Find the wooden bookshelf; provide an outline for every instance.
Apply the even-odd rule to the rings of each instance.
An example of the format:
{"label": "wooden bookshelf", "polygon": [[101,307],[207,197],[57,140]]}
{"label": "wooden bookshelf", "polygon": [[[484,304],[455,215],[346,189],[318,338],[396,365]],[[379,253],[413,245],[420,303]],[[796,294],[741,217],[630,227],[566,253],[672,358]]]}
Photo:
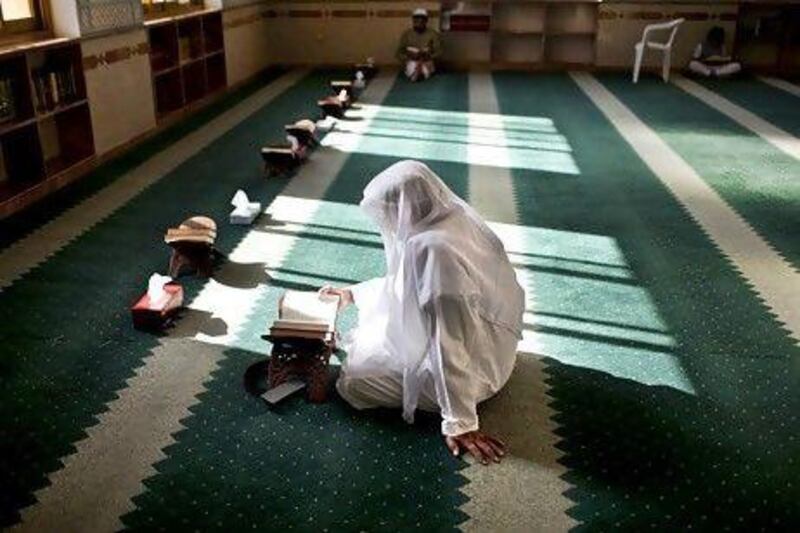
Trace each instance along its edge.
{"label": "wooden bookshelf", "polygon": [[0,55],[0,217],[11,213],[70,182],[65,176],[95,157],[94,140],[82,63],[81,45],[74,41],[60,40],[51,46],[38,46],[14,51]]}
{"label": "wooden bookshelf", "polygon": [[147,22],[150,47],[150,57],[153,75],[154,94],[157,116],[160,120],[202,101],[210,95],[227,88],[227,74],[225,61],[222,16],[220,11],[204,11],[175,18]]}
{"label": "wooden bookshelf", "polygon": [[[473,32],[464,37],[449,24],[443,28],[447,58],[455,63],[489,63],[496,68],[545,68],[559,66],[590,66],[595,64],[595,46],[597,31],[597,2],[587,1],[554,1],[495,0],[489,1],[443,2],[443,21],[473,17],[477,19],[488,14],[490,18],[489,30],[483,33]],[[464,44],[465,40],[471,45],[458,51],[448,53],[448,46]]]}

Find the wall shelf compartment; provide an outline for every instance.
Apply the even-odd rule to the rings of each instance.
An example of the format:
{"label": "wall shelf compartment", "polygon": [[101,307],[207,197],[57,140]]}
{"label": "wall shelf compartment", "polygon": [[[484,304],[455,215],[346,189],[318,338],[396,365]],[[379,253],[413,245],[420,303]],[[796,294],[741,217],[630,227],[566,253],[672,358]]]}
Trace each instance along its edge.
{"label": "wall shelf compartment", "polygon": [[160,120],[202,101],[210,95],[227,87],[227,72],[225,62],[222,16],[221,12],[215,11],[183,16],[172,20],[161,20],[147,24],[151,53],[151,64],[153,68],[153,84],[157,116]]}
{"label": "wall shelf compartment", "polygon": [[82,163],[92,160],[95,156],[94,139],[83,68],[81,47],[79,43],[65,40],[56,44],[10,53],[0,57],[0,217],[7,216],[69,183],[74,170]]}
{"label": "wall shelf compartment", "polygon": [[597,2],[582,1],[551,1],[495,0],[491,2],[443,2],[443,21],[455,20],[457,16],[481,16],[487,13],[490,19],[489,32],[458,32],[447,22],[443,22],[443,29],[446,59],[454,63],[489,63],[502,68],[545,68],[559,66],[591,66],[595,64],[598,9]]}

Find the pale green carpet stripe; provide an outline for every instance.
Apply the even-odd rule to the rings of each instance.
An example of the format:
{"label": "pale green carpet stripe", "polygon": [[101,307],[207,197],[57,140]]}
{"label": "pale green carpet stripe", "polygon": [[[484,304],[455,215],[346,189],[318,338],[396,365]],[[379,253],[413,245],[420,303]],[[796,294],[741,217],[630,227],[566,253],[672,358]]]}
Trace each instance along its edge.
{"label": "pale green carpet stripe", "polygon": [[[24,511],[19,529],[27,531],[115,531],[124,527],[119,518],[133,510],[132,499],[144,490],[143,480],[158,474],[153,465],[165,457],[162,450],[174,442],[173,435],[184,427],[182,421],[191,415],[190,408],[198,402],[197,396],[206,390],[206,384],[230,345],[234,343],[260,297],[268,288],[263,284],[251,289],[239,289],[210,279],[189,306],[190,312],[149,355],[105,413],[99,416],[99,423],[87,431],[88,437],[76,444],[76,452],[63,460],[64,468],[50,475],[51,485],[35,493],[38,503]],[[312,220],[322,197],[345,163],[349,154],[323,147],[316,151],[270,206],[260,224],[253,228],[229,256],[229,260],[214,274],[217,279],[233,278],[242,264],[268,265],[272,268],[279,268],[299,237],[269,234],[270,220],[292,220],[297,227]],[[395,79],[395,75],[384,75],[375,79],[363,96],[364,101],[379,104],[388,93]],[[222,337],[211,337],[202,332],[209,318],[226,321],[229,333]],[[366,113],[352,112],[353,118],[369,121],[375,109]]]}
{"label": "pale green carpet stripe", "polygon": [[701,176],[662,139],[598,81],[588,73],[571,73],[573,79],[609,120],[642,159],[646,163],[738,270],[775,317],[786,329],[794,341],[800,341],[800,274],[760,237],[742,217],[734,210],[703,180]]}
{"label": "pale green carpet stripe", "polygon": [[280,77],[267,85],[248,98],[173,144],[166,150],[147,160],[92,196],[66,211],[40,228],[0,252],[0,292],[22,276],[92,227],[109,216],[140,193],[195,155],[306,76],[307,70],[294,70]]}
{"label": "pale green carpet stripe", "polygon": [[[483,216],[489,220],[502,223],[517,224],[518,218],[511,173],[509,169],[511,159],[503,129],[503,118],[500,114],[491,74],[486,72],[472,72],[469,76],[469,114],[468,118],[469,132],[468,156],[471,163],[469,170],[469,202]],[[482,142],[486,129],[497,132],[496,146],[487,146]],[[475,163],[482,160],[492,167]]]}
{"label": "pale green carpet stripe", "polygon": [[[572,504],[563,494],[571,486],[560,478],[566,469],[557,461],[562,453],[555,447],[559,439],[554,433],[555,428],[543,363],[537,354],[535,332],[527,331],[519,348],[518,361],[510,380],[499,395],[482,405],[480,413],[482,429],[505,440],[511,453],[501,464],[488,467],[473,463],[461,473],[470,481],[461,491],[470,498],[461,508],[471,518],[460,527],[466,531],[565,531],[576,524],[566,513]],[[506,136],[491,73],[471,73],[469,79],[469,139],[468,152],[470,161],[486,161],[494,166],[471,164],[469,170],[469,202],[486,218],[503,242],[513,261],[516,254],[525,252],[525,240],[520,227]],[[527,270],[519,269],[517,275],[526,292],[528,311],[533,309],[535,296],[531,276]],[[497,136],[490,153],[484,153],[487,129]]]}
{"label": "pale green carpet stripe", "polygon": [[672,79],[675,85],[696,98],[725,115],[749,130],[755,133],[780,150],[800,161],[800,139],[770,123],[762,118],[712,91],[696,82],[676,74]]}
{"label": "pale green carpet stripe", "polygon": [[800,97],[800,86],[794,84],[785,80],[779,78],[766,76],[760,76],[758,77],[761,81],[795,96]]}

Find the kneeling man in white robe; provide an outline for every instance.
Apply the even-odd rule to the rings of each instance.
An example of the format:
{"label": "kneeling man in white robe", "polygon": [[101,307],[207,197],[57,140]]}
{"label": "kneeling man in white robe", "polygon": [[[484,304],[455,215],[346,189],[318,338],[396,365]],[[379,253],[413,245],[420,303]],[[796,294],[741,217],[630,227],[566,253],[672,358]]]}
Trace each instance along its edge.
{"label": "kneeling man in white robe", "polygon": [[473,209],[451,191],[438,176],[422,163],[406,160],[383,171],[366,187],[361,207],[380,228],[387,262],[387,276],[344,289],[324,288],[323,292],[339,295],[344,305],[356,304],[360,321],[343,346],[348,352],[337,386],[340,395],[355,408],[402,407],[405,420],[412,423],[415,409],[442,413],[442,431],[447,445],[455,456],[464,450],[486,465],[504,456],[504,443],[480,431],[476,405],[497,393],[508,380],[515,364],[517,344],[521,336],[524,295],[500,240]]}

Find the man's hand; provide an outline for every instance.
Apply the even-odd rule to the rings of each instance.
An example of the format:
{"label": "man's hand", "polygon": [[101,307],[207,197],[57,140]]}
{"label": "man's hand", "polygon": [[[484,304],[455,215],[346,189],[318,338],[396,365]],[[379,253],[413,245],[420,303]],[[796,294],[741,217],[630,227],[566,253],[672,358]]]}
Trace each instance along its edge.
{"label": "man's hand", "polygon": [[354,303],[354,299],[352,291],[348,288],[334,288],[330,286],[324,286],[319,291],[320,296],[335,296],[339,297],[339,310],[342,310]]}
{"label": "man's hand", "polygon": [[499,440],[494,438],[479,431],[472,431],[456,436],[446,436],[445,439],[446,444],[452,453],[457,457],[463,450],[471,455],[478,461],[487,466],[491,462],[499,463],[505,454],[505,444]]}

